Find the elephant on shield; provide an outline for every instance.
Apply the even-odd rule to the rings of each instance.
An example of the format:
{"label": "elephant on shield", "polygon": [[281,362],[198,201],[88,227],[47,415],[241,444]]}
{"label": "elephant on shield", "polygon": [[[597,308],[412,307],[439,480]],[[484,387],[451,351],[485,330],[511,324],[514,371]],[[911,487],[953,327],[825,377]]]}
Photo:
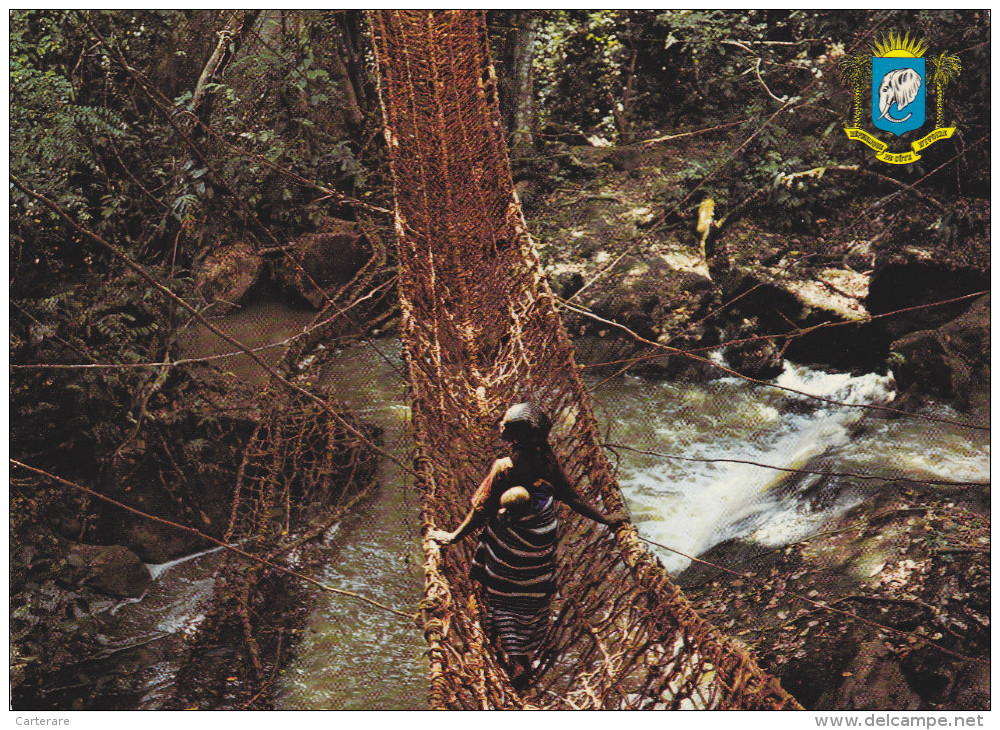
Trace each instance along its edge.
{"label": "elephant on shield", "polygon": [[922,84],[921,75],[915,70],[911,68],[902,68],[889,71],[884,75],[879,87],[879,110],[881,114],[879,120],[886,117],[892,122],[901,123],[912,117],[912,112],[907,113],[905,117],[897,118],[889,113],[890,108],[895,104],[899,112],[915,100]]}

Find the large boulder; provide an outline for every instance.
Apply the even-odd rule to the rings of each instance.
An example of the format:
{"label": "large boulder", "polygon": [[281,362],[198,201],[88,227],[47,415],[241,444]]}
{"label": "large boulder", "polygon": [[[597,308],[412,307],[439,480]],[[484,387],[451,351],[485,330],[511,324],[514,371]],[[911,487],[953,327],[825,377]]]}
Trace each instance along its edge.
{"label": "large boulder", "polygon": [[744,376],[760,380],[768,380],[781,374],[784,368],[784,362],[781,350],[773,339],[751,339],[750,341],[738,342],[726,347],[724,351],[724,357],[730,368]]}
{"label": "large boulder", "polygon": [[326,302],[326,295],[333,296],[342,287],[351,281],[370,260],[372,255],[371,244],[355,222],[338,219],[325,219],[317,232],[305,235],[290,242],[286,248],[286,254],[277,259],[273,267],[273,278],[286,292],[319,310]]}
{"label": "large boulder", "polygon": [[922,305],[946,301],[990,289],[989,261],[965,260],[934,249],[910,246],[876,256],[865,305],[871,314],[880,315],[895,312],[900,314],[880,319],[891,341],[911,332],[936,328],[956,317],[968,308],[969,300],[963,300],[940,306],[927,307]]}
{"label": "large boulder", "polygon": [[927,395],[953,400],[960,409],[988,413],[990,380],[990,294],[976,300],[967,312],[938,328],[921,330],[907,334],[892,343],[890,361],[894,375],[901,391],[911,396]]}
{"label": "large boulder", "polygon": [[208,255],[194,268],[195,289],[215,313],[223,313],[233,309],[243,302],[260,283],[264,269],[264,259],[249,243],[241,241],[224,247]]}
{"label": "large boulder", "polygon": [[867,313],[863,303],[868,284],[866,275],[841,269],[819,268],[800,273],[772,267],[757,267],[753,270],[737,269],[721,284],[723,288],[719,303],[713,308],[720,313],[711,320],[726,331],[728,340],[742,340],[768,335],[791,335],[787,342],[777,339],[772,346],[758,340],[747,345],[730,348],[725,355],[736,370],[755,377],[781,371],[780,359],[782,355],[795,362],[840,370],[876,370],[885,362],[889,341],[880,327],[865,320]]}
{"label": "large boulder", "polygon": [[136,598],[142,596],[152,579],[147,567],[135,553],[120,545],[106,546],[77,544],[71,548],[66,558],[66,563],[77,584],[83,584],[111,596]]}
{"label": "large boulder", "polygon": [[[630,357],[639,357],[632,372],[658,376],[702,378],[714,369],[705,362],[666,350],[654,359],[648,357],[652,349],[648,342],[670,343],[671,348],[688,349],[705,344],[705,336],[715,333],[701,327],[687,327],[694,314],[702,309],[703,303],[713,286],[711,280],[702,274],[660,257],[643,260],[626,255],[615,265],[614,276],[599,281],[600,285],[585,290],[580,297],[582,303],[596,317],[590,317],[568,310],[564,312],[564,320],[574,340],[578,360],[591,365],[605,364],[613,371],[620,369]],[[585,278],[574,271],[554,273],[552,282],[557,291],[568,297],[581,289]],[[647,341],[642,343],[635,335]]]}
{"label": "large boulder", "polygon": [[136,520],[122,531],[122,540],[147,564],[161,564],[207,548],[211,543],[203,538],[188,532],[179,530],[170,526],[147,520]]}
{"label": "large boulder", "polygon": [[[671,332],[700,306],[702,295],[712,288],[712,282],[706,277],[695,272],[676,268],[660,258],[643,261],[632,256],[626,256],[618,263],[614,288],[600,293],[587,304],[592,312],[600,317],[623,325],[645,339],[655,340],[663,334]],[[598,321],[590,320],[588,326],[591,332],[605,330],[607,326]]]}

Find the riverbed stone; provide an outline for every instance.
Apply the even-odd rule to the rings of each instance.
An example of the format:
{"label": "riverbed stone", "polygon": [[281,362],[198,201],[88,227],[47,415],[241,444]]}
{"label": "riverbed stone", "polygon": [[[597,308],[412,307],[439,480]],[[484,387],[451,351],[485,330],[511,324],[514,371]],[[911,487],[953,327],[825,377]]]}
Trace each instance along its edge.
{"label": "riverbed stone", "polygon": [[966,313],[936,329],[928,329],[909,333],[892,343],[890,359],[894,375],[901,391],[910,395],[928,395],[953,400],[960,409],[989,412],[990,362],[990,295],[985,295],[974,302]]}
{"label": "riverbed stone", "polygon": [[220,314],[232,311],[248,298],[259,286],[265,266],[263,258],[249,242],[239,241],[223,247],[205,257],[195,268],[195,289],[210,306],[212,313]]}
{"label": "riverbed stone", "polygon": [[561,297],[567,299],[571,297],[584,287],[585,282],[583,276],[579,271],[562,271],[552,277],[551,285],[554,291]]}
{"label": "riverbed stone", "polygon": [[186,531],[182,531],[170,526],[144,520],[133,523],[123,531],[123,541],[147,564],[161,564],[205,548],[208,544],[206,540]]}
{"label": "riverbed stone", "polygon": [[[708,278],[694,271],[677,268],[662,257],[645,260],[629,255],[621,258],[614,267],[614,284],[587,292],[583,302],[593,313],[602,319],[622,325],[646,340],[656,340],[660,334],[671,331],[681,322],[686,320],[700,305],[702,295],[714,286]],[[583,334],[595,334],[617,328],[593,319],[577,316],[570,312],[566,316],[571,328],[578,324]]]}
{"label": "riverbed stone", "polygon": [[[797,363],[838,370],[875,370],[881,367],[888,352],[889,341],[880,327],[865,320],[867,313],[863,301],[867,288],[867,276],[859,273],[825,268],[796,273],[773,267],[735,268],[721,283],[723,287],[721,302],[730,302],[716,319],[727,331],[729,340],[747,339],[767,335],[791,335],[787,342],[775,341],[782,349],[783,356]],[[780,372],[775,357],[764,347],[754,359],[758,364],[746,363],[746,375],[754,370]],[[754,355],[752,348],[745,357]]]}
{"label": "riverbed stone", "polygon": [[882,253],[876,257],[865,305],[872,314],[879,315],[902,310],[909,310],[881,320],[891,339],[895,340],[910,332],[936,328],[956,317],[969,307],[969,300],[964,300],[941,306],[914,308],[931,303],[944,301],[990,289],[990,273],[988,261],[966,260],[926,246],[913,245]]}
{"label": "riverbed stone", "polygon": [[773,340],[765,339],[755,339],[751,341],[736,343],[727,347],[724,352],[724,356],[727,363],[731,368],[742,375],[760,380],[766,380],[776,377],[784,370],[784,360],[780,349]]}
{"label": "riverbed stone", "polygon": [[106,594],[118,597],[141,597],[152,580],[148,569],[139,556],[121,545],[104,546],[77,544],[71,548],[66,558],[67,564],[78,572],[79,582]]}
{"label": "riverbed stone", "polygon": [[815,709],[834,708],[841,710],[914,710],[921,707],[921,699],[909,685],[900,664],[890,653],[881,640],[873,640],[863,644],[845,672],[847,676],[839,688],[820,699]]}
{"label": "riverbed stone", "polygon": [[321,223],[317,232],[305,235],[291,241],[287,244],[285,253],[275,260],[272,271],[273,278],[289,295],[319,310],[326,302],[326,295],[333,296],[357,274],[372,258],[372,246],[356,222],[339,219],[328,218]]}

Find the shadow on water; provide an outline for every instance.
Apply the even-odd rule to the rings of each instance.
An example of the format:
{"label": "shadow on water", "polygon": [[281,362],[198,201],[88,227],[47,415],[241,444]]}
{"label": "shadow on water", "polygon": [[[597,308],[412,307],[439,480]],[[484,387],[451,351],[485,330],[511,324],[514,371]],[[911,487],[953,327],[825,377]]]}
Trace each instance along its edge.
{"label": "shadow on water", "polygon": [[[429,683],[423,638],[410,620],[326,593],[318,595],[293,659],[282,675],[277,701],[278,709],[426,709]],[[329,534],[323,548],[323,563],[315,577],[338,587],[357,592],[403,611],[415,613],[422,596],[422,559],[419,546],[419,504],[410,480],[391,462],[383,461],[380,490]],[[324,368],[324,376],[344,403],[361,418],[384,428],[385,448],[404,463],[410,460],[412,444],[408,428],[408,409],[404,404],[405,384],[385,359],[399,362],[399,342],[387,339],[352,346],[335,354]]]}
{"label": "shadow on water", "polygon": [[[242,306],[236,313],[212,319],[213,323],[227,334],[255,351],[263,361],[272,366],[277,366],[285,351],[284,342],[302,332],[316,317],[316,311],[293,307],[276,299],[265,299]],[[179,331],[179,346],[185,357],[214,358],[213,363],[224,370],[230,372],[240,380],[255,386],[263,385],[269,376],[247,356],[241,353],[228,357],[218,357],[234,352],[233,346],[196,322]]]}

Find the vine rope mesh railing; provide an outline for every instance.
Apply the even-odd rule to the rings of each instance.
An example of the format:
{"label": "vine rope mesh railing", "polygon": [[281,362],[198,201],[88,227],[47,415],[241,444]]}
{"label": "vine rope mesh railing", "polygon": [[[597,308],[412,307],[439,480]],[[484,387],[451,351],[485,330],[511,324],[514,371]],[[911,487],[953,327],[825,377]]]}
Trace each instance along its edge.
{"label": "vine rope mesh railing", "polygon": [[[275,629],[263,616],[270,608],[262,582],[270,576],[284,578],[263,563],[281,559],[285,552],[317,536],[317,531],[341,516],[376,484],[379,459],[364,438],[375,440],[378,436],[344,410],[338,420],[315,402],[300,395],[275,388],[259,401],[266,404],[258,415],[236,473],[230,519],[223,538],[226,544],[239,546],[239,553],[227,553],[222,561],[205,620],[187,641],[170,707],[204,707],[233,706],[248,709],[269,708],[271,699],[265,690],[279,667],[280,643],[275,644]],[[239,681],[219,684],[218,667],[212,651],[221,646],[242,647],[243,661],[234,662],[229,670]],[[304,374],[315,379],[318,364]],[[348,424],[362,435],[362,439],[348,431]],[[247,562],[248,555],[263,562]]]}
{"label": "vine rope mesh railing", "polygon": [[[471,493],[502,448],[496,428],[499,416],[510,402],[534,399],[554,418],[553,445],[569,476],[587,497],[612,511],[625,506],[601,445],[598,426],[514,193],[501,127],[495,74],[490,63],[483,14],[467,11],[386,11],[370,13],[395,193],[403,351],[409,374],[423,527],[454,528],[468,508]],[[476,594],[468,577],[472,546],[465,542],[442,550],[425,537],[425,594],[420,618],[429,646],[432,707],[465,709],[534,706],[553,708],[796,708],[800,705],[757,665],[746,649],[698,616],[630,525],[615,533],[566,511],[562,516],[557,594],[553,600],[554,615],[533,686],[522,695],[515,691],[482,630]]]}
{"label": "vine rope mesh railing", "polygon": [[[336,403],[328,388],[304,388],[318,381],[332,348],[313,347],[301,361],[286,361],[279,370],[262,360],[260,355],[220,329],[112,243],[76,223],[59,206],[11,174],[11,183],[53,212],[81,236],[99,245],[148,283],[152,289],[192,315],[193,319],[255,363],[274,382],[255,398],[242,395],[255,405],[245,410],[246,446],[234,480],[233,505],[223,539],[113,500],[107,496],[15,460],[10,463],[58,484],[85,492],[135,514],[201,537],[227,549],[204,620],[186,639],[172,696],[166,701],[169,708],[216,707],[269,708],[272,698],[266,691],[273,682],[280,660],[281,630],[263,614],[276,611],[266,590],[258,590],[264,581],[280,573],[393,612],[401,612],[349,591],[329,587],[273,561],[321,534],[370,490],[377,480],[380,455],[395,459],[376,444],[378,434]],[[334,309],[342,312],[349,305],[336,300],[352,294],[350,286],[342,288],[330,301]],[[217,412],[234,409],[205,396]],[[232,648],[231,664],[219,658]],[[279,345],[295,346],[297,338],[292,337]],[[179,479],[186,480],[180,466],[174,464]],[[289,583],[276,588],[287,592]]]}

